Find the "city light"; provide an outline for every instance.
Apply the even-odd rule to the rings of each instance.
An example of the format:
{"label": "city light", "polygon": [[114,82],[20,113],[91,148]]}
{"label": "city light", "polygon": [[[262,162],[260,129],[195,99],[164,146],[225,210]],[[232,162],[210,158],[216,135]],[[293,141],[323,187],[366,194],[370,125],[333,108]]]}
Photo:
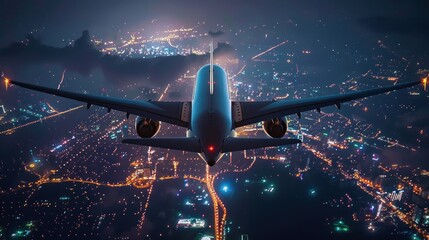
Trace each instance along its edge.
{"label": "city light", "polygon": [[421,239],[417,234],[413,234],[411,239],[414,240],[421,240]]}
{"label": "city light", "polygon": [[177,228],[204,228],[206,224],[205,220],[196,218],[191,218],[187,219],[179,219],[177,223]]}
{"label": "city light", "polygon": [[333,224],[334,228],[336,232],[348,232],[350,230],[348,225],[347,225],[342,221],[340,220]]}

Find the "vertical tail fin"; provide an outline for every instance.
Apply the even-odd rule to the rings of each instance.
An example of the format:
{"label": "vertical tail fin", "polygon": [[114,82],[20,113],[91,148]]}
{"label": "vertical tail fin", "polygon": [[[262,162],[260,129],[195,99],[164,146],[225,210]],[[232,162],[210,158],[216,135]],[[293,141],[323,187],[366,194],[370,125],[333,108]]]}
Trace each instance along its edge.
{"label": "vertical tail fin", "polygon": [[213,95],[214,88],[213,71],[213,40],[210,45],[210,95]]}

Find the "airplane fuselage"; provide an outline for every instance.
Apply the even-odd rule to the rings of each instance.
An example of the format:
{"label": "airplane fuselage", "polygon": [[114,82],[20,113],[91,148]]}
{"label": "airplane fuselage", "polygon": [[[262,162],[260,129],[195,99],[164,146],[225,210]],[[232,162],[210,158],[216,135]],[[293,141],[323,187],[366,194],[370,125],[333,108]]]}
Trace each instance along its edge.
{"label": "airplane fuselage", "polygon": [[224,140],[231,134],[232,128],[231,104],[229,94],[227,78],[226,72],[219,65],[213,65],[213,90],[211,94],[210,89],[210,65],[205,65],[197,72],[193,98],[192,102],[191,123],[191,130],[193,134],[200,142],[202,150],[202,157],[210,166],[214,165],[221,156],[221,151]]}

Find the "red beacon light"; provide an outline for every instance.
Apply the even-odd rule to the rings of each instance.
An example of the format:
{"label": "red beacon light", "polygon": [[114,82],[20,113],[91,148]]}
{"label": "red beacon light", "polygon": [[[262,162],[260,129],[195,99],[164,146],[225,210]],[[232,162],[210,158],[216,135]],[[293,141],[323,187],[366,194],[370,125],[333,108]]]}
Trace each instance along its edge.
{"label": "red beacon light", "polygon": [[213,147],[215,146],[209,146],[208,149],[210,152],[213,152],[215,148]]}

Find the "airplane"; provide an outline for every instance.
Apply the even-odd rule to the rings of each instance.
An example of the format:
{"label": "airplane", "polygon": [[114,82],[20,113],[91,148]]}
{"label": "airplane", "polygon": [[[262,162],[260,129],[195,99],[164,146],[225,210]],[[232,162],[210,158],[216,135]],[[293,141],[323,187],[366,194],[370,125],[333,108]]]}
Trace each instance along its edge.
{"label": "airplane", "polygon": [[[105,107],[109,113],[112,109],[125,112],[127,118],[132,114],[137,116],[135,120],[135,131],[140,138],[122,140],[123,143],[162,148],[198,153],[206,162],[209,166],[213,166],[225,153],[259,148],[280,146],[300,143],[300,140],[283,138],[287,130],[286,116],[296,114],[301,118],[301,112],[312,110],[316,110],[320,113],[322,107],[334,105],[339,109],[342,103],[379,94],[410,87],[421,83],[421,81],[414,81],[391,86],[339,94],[301,99],[245,102],[239,101],[231,101],[229,94],[227,75],[223,68],[213,63],[213,42],[210,46],[210,63],[200,68],[196,75],[193,97],[192,101],[178,102],[152,101],[142,101],[91,95],[49,88],[8,79],[4,77],[6,85],[12,84],[25,88],[87,103],[87,110],[93,105]],[[270,138],[247,138],[237,137],[234,129],[247,125],[253,124],[263,122],[263,129]],[[163,122],[187,128],[186,137],[152,138],[160,131],[160,122]]]}

